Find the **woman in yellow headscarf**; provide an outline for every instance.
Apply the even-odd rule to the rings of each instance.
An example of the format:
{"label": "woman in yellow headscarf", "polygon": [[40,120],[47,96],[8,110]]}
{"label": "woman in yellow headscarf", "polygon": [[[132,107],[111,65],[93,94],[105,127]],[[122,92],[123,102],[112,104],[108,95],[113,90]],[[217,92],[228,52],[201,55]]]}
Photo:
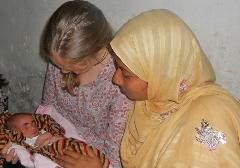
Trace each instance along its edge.
{"label": "woman in yellow headscarf", "polygon": [[157,9],[144,12],[130,20],[121,28],[111,43],[111,47],[116,54],[117,70],[113,80],[120,88],[123,93],[131,99],[135,101],[135,105],[129,116],[126,129],[121,146],[121,155],[124,168],[225,168],[240,168],[240,104],[231,94],[215,83],[215,75],[211,65],[199,44],[195,36],[185,23],[178,17],[170,11],[162,9]]}

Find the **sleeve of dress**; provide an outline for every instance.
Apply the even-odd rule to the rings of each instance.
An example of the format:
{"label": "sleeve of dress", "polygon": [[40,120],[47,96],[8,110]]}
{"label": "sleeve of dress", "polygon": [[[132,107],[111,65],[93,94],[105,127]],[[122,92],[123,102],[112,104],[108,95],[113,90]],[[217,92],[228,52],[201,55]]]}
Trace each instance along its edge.
{"label": "sleeve of dress", "polygon": [[[202,167],[217,168],[228,167],[235,168],[239,167],[240,163],[240,105],[237,101],[232,98],[228,96],[222,95],[214,95],[210,96],[207,96],[200,98],[193,102],[189,109],[190,109],[191,113],[189,113],[188,124],[185,128],[190,130],[185,132],[185,134],[182,139],[188,136],[189,133],[192,132],[192,137],[185,141],[185,146],[182,145],[182,157],[189,157],[184,160],[191,160],[188,166],[193,167]],[[188,128],[192,128],[191,130]]]}
{"label": "sleeve of dress", "polygon": [[56,74],[55,76],[56,72],[56,67],[50,63],[48,63],[47,69],[45,77],[44,85],[43,90],[43,96],[42,100],[43,104],[54,104],[54,103],[56,99]]}
{"label": "sleeve of dress", "polygon": [[121,164],[119,154],[119,150],[121,141],[125,128],[125,126],[127,118],[128,111],[130,110],[132,104],[130,100],[129,100],[122,94],[120,92],[118,88],[114,88],[113,91],[111,98],[111,102],[109,117],[109,126],[107,132],[107,137],[105,143],[105,149],[106,153],[110,160],[111,166],[112,164],[114,168],[120,168]]}

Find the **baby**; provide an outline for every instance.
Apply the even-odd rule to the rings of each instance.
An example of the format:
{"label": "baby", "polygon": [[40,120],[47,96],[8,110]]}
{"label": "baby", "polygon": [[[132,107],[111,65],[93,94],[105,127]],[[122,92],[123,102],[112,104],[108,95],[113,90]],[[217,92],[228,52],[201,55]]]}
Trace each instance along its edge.
{"label": "baby", "polygon": [[[63,136],[64,132],[63,128],[57,123],[48,115],[44,114],[44,115],[39,114],[21,113],[14,113],[7,118],[5,123],[6,129],[11,131],[14,133],[18,132],[19,134],[17,139],[10,136],[14,134],[9,135],[9,140],[23,146],[30,152],[31,156],[27,158],[33,162],[35,162],[36,157],[31,157],[36,154],[40,154],[54,161],[56,160],[59,155],[63,153],[66,149],[70,148],[77,151],[83,155],[88,155],[89,152],[92,151],[97,155],[101,162],[103,167],[109,167],[109,161],[104,154],[100,153],[97,149],[89,146],[85,143],[79,140],[72,138],[66,138]],[[1,144],[3,140],[1,136]],[[21,163],[22,161],[20,156]],[[36,167],[35,165],[32,167]],[[40,158],[43,159],[43,157]]]}
{"label": "baby", "polygon": [[7,128],[11,130],[15,130],[21,132],[26,139],[24,142],[29,145],[35,148],[37,147],[46,145],[51,144],[54,142],[63,138],[62,136],[54,136],[50,133],[45,131],[46,130],[39,130],[37,126],[36,122],[31,114],[27,113],[15,113],[7,120],[6,124]]}

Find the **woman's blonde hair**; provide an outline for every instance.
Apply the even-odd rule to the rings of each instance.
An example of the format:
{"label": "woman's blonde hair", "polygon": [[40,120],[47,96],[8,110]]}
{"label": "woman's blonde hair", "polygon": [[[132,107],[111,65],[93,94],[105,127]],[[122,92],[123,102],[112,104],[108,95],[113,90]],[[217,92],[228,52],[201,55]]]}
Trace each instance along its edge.
{"label": "woman's blonde hair", "polygon": [[[50,18],[45,28],[43,37],[42,41],[43,49],[48,58],[53,57],[53,53],[57,53],[57,56],[74,60],[80,60],[86,57],[90,56],[94,57],[98,51],[109,44],[112,37],[112,30],[101,10],[89,2],[80,0],[75,0],[66,2],[59,7],[53,14]],[[76,79],[76,74],[71,73],[63,75],[63,79],[66,83],[65,88],[70,94],[74,95],[74,88],[79,85]]]}

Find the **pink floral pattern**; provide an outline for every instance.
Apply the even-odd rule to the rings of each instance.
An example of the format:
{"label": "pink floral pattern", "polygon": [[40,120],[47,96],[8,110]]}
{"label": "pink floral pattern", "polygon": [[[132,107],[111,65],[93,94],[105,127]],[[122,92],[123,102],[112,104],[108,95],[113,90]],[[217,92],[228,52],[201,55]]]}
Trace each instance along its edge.
{"label": "pink floral pattern", "polygon": [[95,81],[87,85],[81,86],[76,89],[77,96],[72,96],[61,88],[62,81],[60,70],[50,63],[49,62],[44,86],[43,97],[43,104],[50,104],[54,105],[58,112],[75,125],[81,136],[83,136],[87,143],[97,148],[106,154],[110,160],[112,166],[115,168],[121,167],[119,155],[119,146],[124,132],[127,115],[132,103],[119,91],[118,87],[112,84],[112,79],[115,69],[112,58],[99,75]]}

